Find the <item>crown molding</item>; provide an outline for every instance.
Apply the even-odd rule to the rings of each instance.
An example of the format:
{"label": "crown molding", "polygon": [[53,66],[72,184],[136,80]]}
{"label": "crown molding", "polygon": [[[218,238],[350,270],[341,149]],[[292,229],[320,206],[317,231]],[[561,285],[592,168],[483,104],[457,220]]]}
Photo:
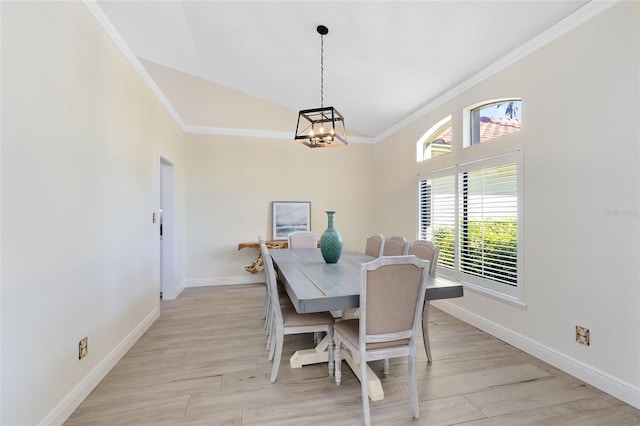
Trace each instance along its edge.
{"label": "crown molding", "polygon": [[[83,3],[92,14],[102,27],[156,96],[178,125],[185,133],[243,137],[247,137],[277,139],[294,139],[294,133],[277,131],[248,129],[225,128],[206,126],[200,126],[187,124],[180,116],[139,60],[131,50],[99,6],[95,0],[82,0]],[[369,137],[361,137],[349,136],[349,142],[356,143],[374,143],[374,139]]]}
{"label": "crown molding", "polygon": [[[294,132],[275,131],[251,129],[227,128],[205,126],[185,125],[183,129],[185,133],[196,134],[202,134],[226,136],[247,137],[273,139],[283,139],[294,140]],[[353,143],[374,143],[374,139],[369,137],[364,137],[348,136],[348,142]]]}
{"label": "crown molding", "polygon": [[[406,126],[443,103],[457,96],[512,64],[534,52],[587,21],[607,10],[623,0],[591,0],[591,1],[538,36],[514,50],[478,73],[434,99],[410,115],[375,137],[363,137],[349,136],[349,142],[356,143],[376,143]],[[96,19],[164,106],[171,116],[185,133],[281,139],[293,139],[293,132],[286,132],[263,130],[226,128],[190,125],[186,124],[138,59],[133,53],[99,6],[95,0],[81,0]]]}
{"label": "crown molding", "polygon": [[189,125],[185,125],[184,128],[185,133],[196,134],[221,135],[222,136],[250,137],[254,137],[276,139],[293,139],[294,135],[292,132],[275,131],[255,129],[228,128],[205,126]]}
{"label": "crown molding", "polygon": [[486,79],[543,47],[565,34],[607,10],[623,0],[591,0],[591,1],[544,32],[509,53],[494,63],[436,98],[404,119],[400,121],[374,138],[374,144],[406,126],[443,103],[465,92]]}
{"label": "crown molding", "polygon": [[106,16],[95,0],[82,0],[83,3],[101,25],[105,31],[114,42],[134,68],[147,84],[179,126],[184,130],[185,123],[154,81],[139,60],[133,53],[115,28]]}

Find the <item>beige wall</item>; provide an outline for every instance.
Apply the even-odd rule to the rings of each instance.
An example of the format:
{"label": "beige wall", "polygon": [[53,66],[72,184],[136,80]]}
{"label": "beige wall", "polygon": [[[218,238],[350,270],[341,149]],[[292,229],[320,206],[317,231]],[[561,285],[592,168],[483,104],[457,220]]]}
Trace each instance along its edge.
{"label": "beige wall", "polygon": [[188,74],[171,69],[152,62],[143,60],[141,62],[172,105],[178,112],[186,124],[197,126],[205,126],[222,128],[249,129],[268,131],[290,131],[291,123],[295,126],[297,118],[297,112],[286,108]]}
{"label": "beige wall", "polygon": [[[467,290],[464,298],[443,306],[453,313],[508,340],[640,407],[640,272],[638,268],[640,224],[640,129],[640,2],[623,2],[479,84],[455,97],[377,144],[374,153],[375,165],[386,178],[377,181],[380,196],[375,209],[379,214],[379,228],[384,232],[394,231],[400,222],[406,225],[399,232],[409,235],[416,233],[415,208],[416,175],[420,172],[437,169],[470,160],[479,152],[488,157],[504,150],[522,149],[524,155],[524,240],[519,252],[524,258],[523,278],[527,310]],[[523,131],[469,150],[462,150],[462,108],[479,102],[502,97],[523,97]],[[423,163],[415,164],[415,143],[424,132],[448,114],[453,114],[454,152]],[[590,329],[592,341],[590,348],[575,343],[575,325],[583,325]]]}
{"label": "beige wall", "polygon": [[[187,214],[186,280],[182,286],[195,286],[264,281],[263,274],[252,275],[244,271],[244,266],[253,262],[258,252],[250,249],[237,251],[238,243],[257,240],[258,236],[271,239],[271,201],[311,201],[311,229],[320,235],[327,227],[326,210],[336,210],[336,226],[343,236],[345,247],[361,249],[365,236],[378,231],[372,226],[374,193],[373,145],[352,143],[346,150],[340,148],[324,150],[311,149],[288,138],[278,138],[273,135],[294,134],[297,112],[175,70],[147,61],[141,62],[187,126],[186,144]],[[189,133],[191,126],[203,126],[204,131],[230,128],[242,133],[248,131],[258,136],[229,136]]]}
{"label": "beige wall", "polygon": [[258,252],[250,249],[237,251],[238,242],[257,240],[258,236],[271,239],[271,201],[311,201],[311,230],[320,234],[327,228],[326,210],[336,210],[335,227],[342,234],[345,247],[362,250],[366,236],[375,231],[369,219],[374,197],[372,158],[373,144],[351,144],[346,148],[312,149],[290,140],[199,135],[189,134],[186,141],[187,181],[187,213],[188,231],[187,268],[190,285],[197,285],[264,280],[263,275],[253,276],[243,270],[243,266],[252,262]]}
{"label": "beige wall", "polygon": [[[34,425],[43,422],[60,423],[78,403],[159,312],[158,247],[158,225],[152,223],[152,213],[158,209],[159,155],[165,155],[177,166],[178,232],[184,235],[184,172],[183,132],[85,6],[79,2],[1,2],[2,75],[1,194],[1,338],[1,425]],[[87,357],[78,361],[78,341],[88,335],[90,348]],[[184,263],[184,238],[177,242]],[[184,267],[178,266],[179,281],[184,281]]]}

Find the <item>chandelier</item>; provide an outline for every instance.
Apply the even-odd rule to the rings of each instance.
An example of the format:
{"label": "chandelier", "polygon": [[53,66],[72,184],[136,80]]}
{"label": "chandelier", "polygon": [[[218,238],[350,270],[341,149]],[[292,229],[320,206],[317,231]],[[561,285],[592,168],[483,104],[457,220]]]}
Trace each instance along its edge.
{"label": "chandelier", "polygon": [[324,71],[323,61],[324,51],[323,37],[328,33],[328,28],[323,25],[319,25],[316,29],[321,37],[321,48],[320,63],[321,67],[320,104],[320,108],[301,110],[300,109],[296,128],[295,139],[312,148],[343,146],[347,145],[345,124],[343,116],[333,107],[324,107],[323,87],[324,83],[323,75]]}

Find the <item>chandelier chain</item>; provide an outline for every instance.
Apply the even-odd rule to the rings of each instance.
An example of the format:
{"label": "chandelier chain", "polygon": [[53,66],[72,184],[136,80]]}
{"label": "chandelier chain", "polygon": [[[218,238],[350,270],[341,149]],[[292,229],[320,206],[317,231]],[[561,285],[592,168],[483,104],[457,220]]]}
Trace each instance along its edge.
{"label": "chandelier chain", "polygon": [[324,99],[323,96],[323,90],[324,82],[323,73],[324,71],[323,62],[324,42],[323,44],[324,35],[321,34],[321,56],[320,60],[321,72],[321,109],[324,105],[323,104]]}

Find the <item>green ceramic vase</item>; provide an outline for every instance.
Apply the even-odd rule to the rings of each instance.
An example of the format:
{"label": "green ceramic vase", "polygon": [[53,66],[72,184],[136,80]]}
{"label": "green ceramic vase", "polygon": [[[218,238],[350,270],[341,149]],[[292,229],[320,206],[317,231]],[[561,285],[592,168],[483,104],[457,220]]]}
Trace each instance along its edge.
{"label": "green ceramic vase", "polygon": [[328,227],[322,235],[320,241],[320,246],[321,252],[326,263],[337,263],[341,255],[343,243],[341,234],[334,228],[334,219],[335,211],[326,211],[328,218]]}

